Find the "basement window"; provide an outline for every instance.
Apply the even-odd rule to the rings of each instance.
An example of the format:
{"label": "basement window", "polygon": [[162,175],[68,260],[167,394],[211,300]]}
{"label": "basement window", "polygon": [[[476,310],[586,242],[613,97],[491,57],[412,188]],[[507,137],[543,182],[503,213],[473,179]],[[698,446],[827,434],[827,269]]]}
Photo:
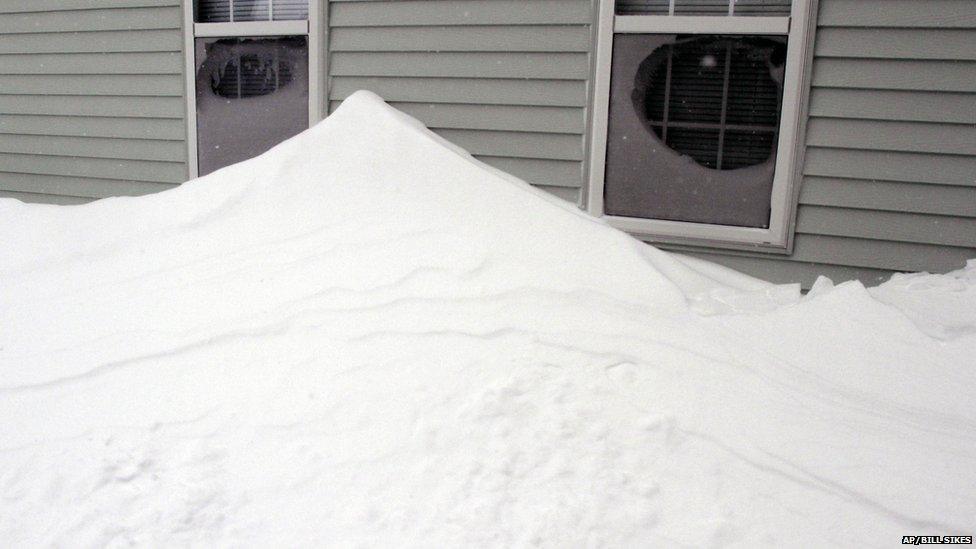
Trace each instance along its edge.
{"label": "basement window", "polygon": [[720,245],[724,243],[759,245],[773,250],[787,247],[793,175],[799,116],[800,79],[809,19],[809,0],[605,0],[601,13],[588,209],[619,227],[653,240]]}

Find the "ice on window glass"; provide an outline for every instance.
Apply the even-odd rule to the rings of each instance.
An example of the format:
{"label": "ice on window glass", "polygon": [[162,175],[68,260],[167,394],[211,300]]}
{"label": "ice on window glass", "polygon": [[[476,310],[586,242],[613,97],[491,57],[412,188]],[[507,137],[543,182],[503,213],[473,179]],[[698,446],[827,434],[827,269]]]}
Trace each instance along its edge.
{"label": "ice on window glass", "polygon": [[308,57],[306,37],[279,37],[275,38],[246,38],[196,39],[197,72],[196,85],[199,171],[201,175],[263,153],[278,143],[308,128]]}

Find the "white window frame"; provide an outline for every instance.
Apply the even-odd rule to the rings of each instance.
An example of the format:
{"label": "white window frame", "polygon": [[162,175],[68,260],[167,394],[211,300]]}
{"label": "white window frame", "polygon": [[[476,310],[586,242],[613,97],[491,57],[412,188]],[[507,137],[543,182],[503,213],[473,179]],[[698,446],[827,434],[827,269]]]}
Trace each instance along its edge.
{"label": "white window frame", "polygon": [[[802,139],[806,116],[805,107],[817,0],[793,0],[791,16],[733,16],[730,9],[730,16],[615,15],[615,0],[599,0],[598,23],[596,34],[595,69],[591,107],[588,176],[588,189],[585,195],[586,209],[590,214],[603,219],[613,226],[649,240],[698,246],[758,249],[773,252],[791,252],[800,163],[802,159]],[[771,215],[768,229],[606,215],[604,211],[604,190],[613,36],[621,33],[778,35],[788,37],[788,42],[777,154],[771,196]],[[669,11],[674,14],[674,0]]]}
{"label": "white window frame", "polygon": [[[308,110],[309,128],[321,120],[323,115],[325,60],[321,46],[324,40],[325,14],[322,4],[325,0],[309,0],[308,20],[259,21],[208,23],[196,23],[194,15],[194,0],[183,0],[184,20],[185,85],[187,129],[188,175],[192,180],[199,176],[198,139],[196,108],[196,75],[195,42],[197,38],[221,37],[300,36],[307,36],[309,77]],[[273,4],[269,2],[269,10]]]}

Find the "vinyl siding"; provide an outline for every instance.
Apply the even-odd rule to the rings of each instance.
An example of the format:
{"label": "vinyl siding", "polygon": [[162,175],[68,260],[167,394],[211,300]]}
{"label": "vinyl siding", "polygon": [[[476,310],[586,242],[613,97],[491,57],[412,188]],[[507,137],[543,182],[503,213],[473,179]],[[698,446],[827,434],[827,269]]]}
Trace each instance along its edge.
{"label": "vinyl siding", "polygon": [[960,268],[968,258],[976,258],[976,2],[967,0],[820,0],[806,140],[806,152],[797,213],[794,253],[789,257],[676,247],[682,251],[776,281],[801,281],[807,288],[819,273],[841,280],[857,278],[867,283],[878,283],[897,271],[945,271]]}
{"label": "vinyl siding", "polygon": [[186,179],[185,111],[182,42],[182,10],[180,0],[6,0],[0,4],[0,196],[41,203],[74,204],[108,196],[145,194],[170,188]]}
{"label": "vinyl siding", "polygon": [[383,0],[375,1],[331,0],[329,16],[329,41],[330,111],[355,90],[370,89],[398,108],[416,117],[445,138],[465,148],[482,161],[520,177],[566,200],[577,202],[583,181],[585,114],[590,63],[592,8],[590,0]]}
{"label": "vinyl siding", "polygon": [[[896,271],[953,270],[976,255],[976,2],[969,0],[820,0],[807,130],[793,253],[789,256],[676,246],[669,247],[775,281],[812,283],[817,274],[875,284]],[[328,5],[328,110],[357,89],[370,89],[493,166],[516,175],[565,200],[578,201],[583,184],[584,140],[592,50],[592,0],[329,0]],[[146,194],[172,187],[187,177],[181,0],[8,0],[0,3],[0,195],[36,202],[70,204],[105,196]]]}

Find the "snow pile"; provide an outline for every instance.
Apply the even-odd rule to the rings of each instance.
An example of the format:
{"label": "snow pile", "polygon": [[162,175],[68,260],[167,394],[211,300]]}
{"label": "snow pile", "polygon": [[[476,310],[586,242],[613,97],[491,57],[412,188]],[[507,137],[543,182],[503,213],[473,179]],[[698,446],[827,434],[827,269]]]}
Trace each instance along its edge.
{"label": "snow pile", "polygon": [[971,534],[976,518],[976,318],[976,263],[953,275],[899,277],[878,289],[821,283],[811,296],[648,247],[507,175],[486,167],[367,93],[359,92],[323,123],[257,158],[155,196],[111,199],[69,209],[0,200],[0,538],[5,546],[71,545],[420,546],[567,546],[896,544],[904,534]]}

